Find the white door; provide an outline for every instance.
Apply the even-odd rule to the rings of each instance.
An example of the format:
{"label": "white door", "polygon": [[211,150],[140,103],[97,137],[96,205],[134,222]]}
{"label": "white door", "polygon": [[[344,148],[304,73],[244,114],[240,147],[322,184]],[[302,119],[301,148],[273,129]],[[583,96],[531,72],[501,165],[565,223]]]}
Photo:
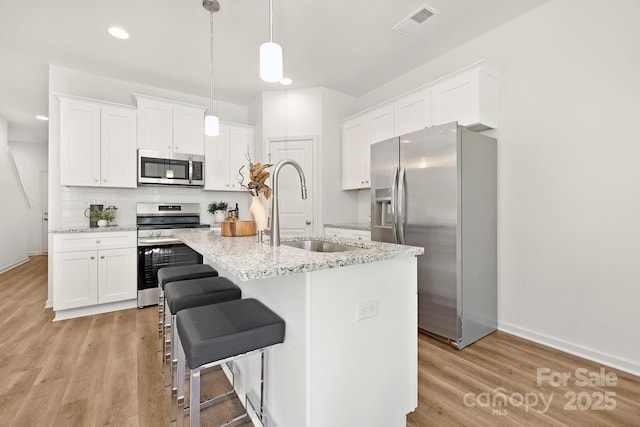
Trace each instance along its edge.
{"label": "white door", "polygon": [[285,165],[280,171],[278,181],[278,194],[280,217],[280,232],[307,234],[314,234],[313,200],[317,197],[313,191],[314,174],[313,169],[313,139],[296,139],[294,140],[271,140],[268,145],[269,155],[269,161],[275,166],[280,160],[287,159],[295,160],[301,167],[305,176],[307,192],[307,200],[302,200],[300,179],[295,168],[290,165]]}
{"label": "white door", "polygon": [[48,171],[40,171],[41,178],[41,205],[42,215],[41,219],[42,225],[41,229],[42,233],[41,239],[42,243],[42,248],[41,253],[48,253]]}

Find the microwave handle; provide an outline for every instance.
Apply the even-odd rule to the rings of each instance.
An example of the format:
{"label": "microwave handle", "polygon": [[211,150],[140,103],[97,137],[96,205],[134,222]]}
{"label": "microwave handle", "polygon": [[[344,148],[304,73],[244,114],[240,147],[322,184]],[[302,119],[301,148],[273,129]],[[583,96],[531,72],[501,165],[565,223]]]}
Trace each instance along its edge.
{"label": "microwave handle", "polygon": [[191,184],[193,180],[193,162],[190,158],[189,163],[189,175],[188,173],[189,184]]}

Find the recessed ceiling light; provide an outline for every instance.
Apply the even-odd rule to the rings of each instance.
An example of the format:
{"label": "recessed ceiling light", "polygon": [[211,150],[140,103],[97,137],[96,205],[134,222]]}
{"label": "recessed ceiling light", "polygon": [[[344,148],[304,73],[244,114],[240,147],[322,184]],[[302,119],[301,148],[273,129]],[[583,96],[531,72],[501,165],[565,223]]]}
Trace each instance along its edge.
{"label": "recessed ceiling light", "polygon": [[119,39],[123,39],[124,40],[129,39],[129,35],[128,32],[123,29],[119,27],[110,27],[108,30],[109,34],[114,37]]}
{"label": "recessed ceiling light", "polygon": [[281,79],[280,82],[283,85],[291,85],[292,83],[292,79],[288,78],[289,77],[285,77]]}
{"label": "recessed ceiling light", "polygon": [[48,117],[41,115],[36,115],[36,119],[44,121],[48,121],[49,119]]}

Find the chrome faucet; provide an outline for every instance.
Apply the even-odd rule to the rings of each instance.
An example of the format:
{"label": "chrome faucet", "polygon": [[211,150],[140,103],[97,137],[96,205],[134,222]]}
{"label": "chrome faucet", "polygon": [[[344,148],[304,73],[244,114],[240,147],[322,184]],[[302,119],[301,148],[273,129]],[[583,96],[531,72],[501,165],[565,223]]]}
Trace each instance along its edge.
{"label": "chrome faucet", "polygon": [[302,199],[307,199],[307,193],[305,176],[303,171],[299,164],[295,161],[290,159],[285,159],[278,162],[275,166],[273,173],[272,185],[273,189],[272,199],[271,216],[270,241],[270,246],[280,246],[279,206],[278,197],[279,190],[278,181],[279,173],[284,165],[289,164],[295,167],[299,175],[301,183],[301,195]]}

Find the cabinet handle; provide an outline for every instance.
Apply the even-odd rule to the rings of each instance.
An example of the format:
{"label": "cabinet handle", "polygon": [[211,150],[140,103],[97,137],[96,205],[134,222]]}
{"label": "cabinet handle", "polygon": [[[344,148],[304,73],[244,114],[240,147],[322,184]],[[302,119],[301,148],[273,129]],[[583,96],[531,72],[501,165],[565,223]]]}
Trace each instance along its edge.
{"label": "cabinet handle", "polygon": [[171,149],[171,145],[168,145],[168,149]]}
{"label": "cabinet handle", "polygon": [[105,257],[104,255],[99,258],[103,259],[105,258]]}
{"label": "cabinet handle", "polygon": [[90,259],[93,260],[95,259],[95,256],[91,256]]}
{"label": "cabinet handle", "polygon": [[178,150],[180,148],[178,146],[174,146],[174,150]]}
{"label": "cabinet handle", "polygon": [[359,235],[358,240],[362,240],[362,237],[360,236]]}
{"label": "cabinet handle", "polygon": [[99,179],[95,178],[94,177],[94,182],[99,182]]}
{"label": "cabinet handle", "polygon": [[99,244],[100,242],[100,240],[96,240],[96,243]]}
{"label": "cabinet handle", "polygon": [[107,180],[106,177],[105,179],[104,177],[103,182],[105,182],[106,184]]}
{"label": "cabinet handle", "polygon": [[305,224],[306,222],[306,225],[310,225],[311,223],[311,221],[310,220],[306,220]]}

